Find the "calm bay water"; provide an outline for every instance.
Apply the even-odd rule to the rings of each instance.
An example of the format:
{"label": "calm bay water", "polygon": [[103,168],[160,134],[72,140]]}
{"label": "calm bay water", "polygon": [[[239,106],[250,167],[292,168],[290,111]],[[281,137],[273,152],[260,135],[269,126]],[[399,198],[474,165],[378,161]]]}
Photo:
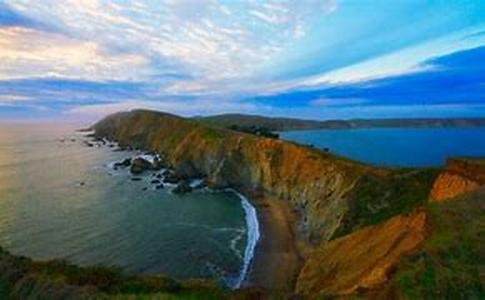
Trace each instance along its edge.
{"label": "calm bay water", "polygon": [[483,128],[381,128],[359,129],[319,130],[312,130],[283,132],[279,135],[284,139],[321,148],[328,148],[332,152],[357,160],[377,165],[394,166],[442,166],[449,156],[485,156],[485,127]]}
{"label": "calm bay water", "polygon": [[234,284],[240,276],[247,240],[245,214],[240,199],[235,193],[201,190],[181,196],[170,194],[169,189],[157,190],[149,183],[153,179],[150,172],[140,181],[132,181],[128,170],[113,170],[109,163],[120,160],[136,153],[116,152],[106,147],[87,147],[82,144],[83,136],[73,133],[73,128],[45,125],[4,125],[0,126],[0,245],[15,254],[28,256],[37,259],[64,258],[71,262],[83,265],[97,264],[118,266],[130,272],[155,273],[165,273],[178,278],[213,277],[222,279],[229,284]]}

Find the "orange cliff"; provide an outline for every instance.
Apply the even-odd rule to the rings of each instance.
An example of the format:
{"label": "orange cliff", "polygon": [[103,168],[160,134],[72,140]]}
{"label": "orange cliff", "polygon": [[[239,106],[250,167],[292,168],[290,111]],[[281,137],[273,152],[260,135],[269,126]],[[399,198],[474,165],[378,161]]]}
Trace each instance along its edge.
{"label": "orange cliff", "polygon": [[411,254],[418,249],[429,234],[429,228],[425,211],[421,210],[409,215],[400,215],[378,225],[370,226],[325,244],[313,253],[306,262],[298,278],[296,289],[298,294],[308,297],[343,297],[361,293],[381,287],[389,281],[396,267],[404,256]]}
{"label": "orange cliff", "polygon": [[437,202],[453,198],[464,193],[473,191],[477,189],[481,186],[485,185],[485,159],[480,159],[453,158],[448,160],[445,170],[440,174],[432,188],[430,195],[430,201]]}

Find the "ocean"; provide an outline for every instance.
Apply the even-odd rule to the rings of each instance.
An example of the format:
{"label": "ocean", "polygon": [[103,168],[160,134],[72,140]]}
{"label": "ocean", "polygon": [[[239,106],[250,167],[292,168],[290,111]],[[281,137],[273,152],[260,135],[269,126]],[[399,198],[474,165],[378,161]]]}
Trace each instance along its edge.
{"label": "ocean", "polygon": [[139,181],[133,181],[128,169],[113,169],[113,162],[141,154],[134,152],[120,152],[108,147],[89,147],[84,144],[86,138],[72,126],[53,124],[0,124],[0,246],[16,255],[24,255],[38,260],[63,259],[75,264],[113,266],[129,272],[154,274],[161,273],[180,279],[193,278],[214,278],[232,287],[238,286],[245,277],[259,234],[255,210],[244,197],[232,191],[214,191],[202,189],[183,195],[172,194],[169,187],[157,190],[151,182],[154,178],[151,171],[143,175]]}
{"label": "ocean", "polygon": [[377,128],[322,130],[309,130],[281,132],[279,136],[283,139],[323,149],[327,148],[330,152],[356,160],[376,165],[396,167],[436,167],[444,165],[447,158],[454,156],[485,156],[485,127],[481,128]]}

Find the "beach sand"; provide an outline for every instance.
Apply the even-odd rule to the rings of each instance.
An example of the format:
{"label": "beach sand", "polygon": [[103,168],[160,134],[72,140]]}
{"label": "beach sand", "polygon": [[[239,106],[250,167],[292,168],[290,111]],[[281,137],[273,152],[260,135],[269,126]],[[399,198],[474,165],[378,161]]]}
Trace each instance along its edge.
{"label": "beach sand", "polygon": [[296,215],[291,208],[289,203],[275,198],[252,195],[250,199],[252,204],[256,207],[260,228],[261,237],[257,245],[255,254],[245,286],[250,286],[261,287],[276,292],[283,292],[288,293],[293,291],[298,273],[302,266],[303,260],[299,252],[295,224],[296,226]]}

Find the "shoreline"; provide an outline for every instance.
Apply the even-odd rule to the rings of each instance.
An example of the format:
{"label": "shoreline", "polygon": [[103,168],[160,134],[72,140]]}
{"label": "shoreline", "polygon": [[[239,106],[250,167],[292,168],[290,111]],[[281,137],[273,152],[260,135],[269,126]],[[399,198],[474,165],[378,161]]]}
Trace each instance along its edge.
{"label": "shoreline", "polygon": [[[305,253],[306,244],[298,238],[297,229],[297,215],[289,202],[248,190],[239,190],[230,187],[225,189],[236,194],[240,199],[245,215],[245,221],[248,231],[248,244],[245,250],[243,264],[236,282],[232,288],[236,289],[250,287],[259,287],[273,292],[292,293],[294,289],[299,272],[303,265],[303,257],[300,253]],[[149,158],[140,149],[133,157]]]}
{"label": "shoreline", "polygon": [[255,250],[261,237],[260,227],[256,209],[246,197],[240,193],[233,189],[227,189],[234,193],[239,197],[241,201],[241,205],[245,213],[245,220],[247,228],[247,243],[244,254],[244,259],[240,274],[236,283],[233,288],[240,288],[247,278],[250,267],[255,255]]}
{"label": "shoreline", "polygon": [[260,238],[256,246],[255,254],[252,260],[250,269],[244,281],[242,287],[260,287],[274,292],[293,293],[298,274],[303,265],[302,246],[297,236],[296,226],[297,222],[297,217],[289,203],[276,198],[248,193],[252,205],[256,208],[257,216],[260,226]]}

